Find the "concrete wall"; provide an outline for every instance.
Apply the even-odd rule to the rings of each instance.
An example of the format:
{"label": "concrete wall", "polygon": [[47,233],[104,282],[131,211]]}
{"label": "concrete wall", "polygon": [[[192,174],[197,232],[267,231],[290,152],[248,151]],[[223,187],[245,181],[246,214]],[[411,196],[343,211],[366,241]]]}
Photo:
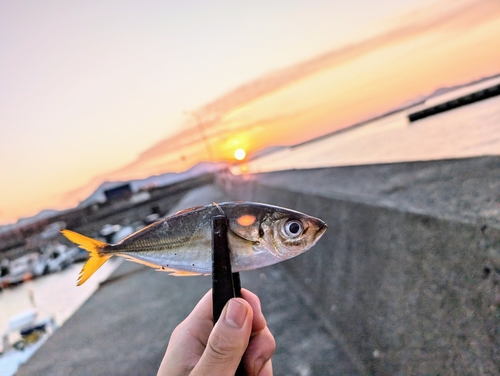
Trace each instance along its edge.
{"label": "concrete wall", "polygon": [[[243,177],[225,176],[218,181],[234,199],[258,201],[288,207],[322,218],[330,225],[325,235],[313,249],[294,259],[283,263],[283,267],[292,275],[308,303],[321,315],[333,334],[355,358],[360,359],[369,374],[500,374],[500,228],[492,218],[473,217],[469,211],[465,221],[459,215],[439,217],[430,210],[415,210],[381,195],[350,195],[348,188],[340,191],[332,177],[339,174],[339,169],[323,169],[314,171],[289,171]],[[480,180],[484,193],[499,199],[491,205],[500,209],[500,196],[487,187],[497,187],[498,182],[487,183],[500,172],[499,160],[485,158],[482,162],[477,160],[427,162],[420,165],[422,169],[434,168],[439,179],[434,179],[434,197],[448,198],[450,177],[462,186]],[[392,172],[389,166],[362,166],[376,175],[377,169],[382,170],[402,187],[412,182],[397,179],[397,174],[411,169],[418,175],[419,165],[411,164],[407,170],[403,164],[397,164]],[[359,174],[352,184],[371,184],[361,178],[356,167],[343,169],[343,175]],[[475,176],[462,172],[474,164]],[[411,207],[419,208],[417,199]],[[482,171],[477,164],[489,167]],[[444,182],[440,189],[439,178]],[[449,168],[454,164],[460,168]]]}

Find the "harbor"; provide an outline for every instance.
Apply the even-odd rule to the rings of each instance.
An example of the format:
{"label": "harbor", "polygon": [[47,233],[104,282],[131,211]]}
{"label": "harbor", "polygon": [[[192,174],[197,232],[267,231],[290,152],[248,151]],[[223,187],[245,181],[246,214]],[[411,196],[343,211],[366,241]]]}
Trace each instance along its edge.
{"label": "harbor", "polygon": [[257,374],[264,376],[500,375],[500,48],[500,2],[489,0],[449,0],[356,2],[307,1],[207,2],[100,2],[0,2],[1,47],[0,110],[0,376],[174,375],[191,374],[211,376]]}
{"label": "harbor", "polygon": [[[14,375],[19,365],[25,362],[47,341],[49,337],[71,317],[99,287],[100,282],[104,281],[116,268],[120,264],[119,260],[112,260],[109,265],[105,265],[97,272],[94,280],[90,281],[87,285],[77,288],[75,282],[83,263],[76,263],[59,272],[47,275],[42,278],[33,279],[13,287],[4,289],[0,294],[0,333],[1,337],[0,376],[9,376]],[[21,335],[20,331],[30,328],[37,328],[46,323],[49,325],[42,327],[37,336]]]}
{"label": "harbor", "polygon": [[[64,222],[67,227],[110,242],[118,229],[138,229],[156,219],[193,206],[233,200],[249,200],[287,207],[320,217],[330,225],[327,233],[311,251],[278,265],[241,273],[242,286],[256,293],[278,345],[273,361],[275,375],[342,375],[452,372],[495,373],[500,360],[494,350],[498,345],[500,294],[497,287],[500,249],[500,185],[500,144],[498,140],[498,96],[409,124],[406,110],[310,142],[275,151],[233,166],[222,166],[142,190],[124,182],[105,188],[106,201],[69,210],[26,225],[19,231],[3,235],[10,250],[3,254],[25,257],[39,233],[52,224]],[[81,263],[1,292],[0,303],[15,307],[5,297],[22,294],[22,311],[37,307],[44,318],[54,316],[58,327],[31,356],[23,359],[17,375],[44,374],[156,374],[172,330],[182,321],[212,284],[209,277],[176,278],[130,262],[105,264],[99,275],[78,288],[74,285]],[[54,306],[56,295],[69,305],[64,309]],[[50,286],[44,294],[33,286]],[[4,321],[19,312],[6,311]],[[59,234],[57,240],[70,247]]]}
{"label": "harbor", "polygon": [[[500,179],[500,162],[498,157],[478,158],[266,173],[250,179],[229,174],[219,175],[213,183],[194,188],[184,194],[172,211],[209,202],[237,199],[270,202],[321,216],[329,225],[329,230],[315,248],[301,256],[278,265],[241,274],[242,286],[258,293],[270,328],[279,344],[273,362],[276,375],[432,373],[436,369],[474,373],[494,373],[499,360],[495,351],[498,339],[492,333],[498,332],[496,271],[500,230],[497,220],[500,210],[496,201]],[[77,374],[155,374],[165,350],[171,332],[210,287],[210,277],[175,278],[129,262],[121,265],[62,327],[19,370],[18,375],[29,375],[38,372],[54,375]]]}

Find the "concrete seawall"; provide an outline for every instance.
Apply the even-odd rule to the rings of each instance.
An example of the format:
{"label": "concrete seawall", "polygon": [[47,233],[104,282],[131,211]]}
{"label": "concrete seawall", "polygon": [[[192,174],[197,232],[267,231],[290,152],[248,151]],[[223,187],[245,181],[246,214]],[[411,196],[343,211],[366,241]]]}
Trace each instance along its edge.
{"label": "concrete seawall", "polygon": [[313,250],[283,264],[307,302],[321,317],[332,335],[356,358],[360,359],[369,374],[500,374],[500,216],[500,157],[485,157],[469,159],[279,172],[237,177],[230,175],[220,178],[219,183],[234,199],[260,201],[292,208],[320,217],[329,224],[329,229]]}
{"label": "concrete seawall", "polygon": [[[273,360],[275,375],[407,375],[500,374],[500,346],[500,156],[455,160],[288,171],[246,176],[220,175],[216,181],[217,187],[211,185],[188,189],[177,204],[164,203],[172,212],[192,206],[237,199],[259,201],[296,209],[321,218],[328,223],[329,229],[313,249],[298,257],[280,264],[242,274],[242,285],[258,294],[278,347]],[[89,375],[156,374],[171,332],[210,287],[210,278],[175,278],[134,263],[124,263],[110,278],[19,370],[18,375]]]}

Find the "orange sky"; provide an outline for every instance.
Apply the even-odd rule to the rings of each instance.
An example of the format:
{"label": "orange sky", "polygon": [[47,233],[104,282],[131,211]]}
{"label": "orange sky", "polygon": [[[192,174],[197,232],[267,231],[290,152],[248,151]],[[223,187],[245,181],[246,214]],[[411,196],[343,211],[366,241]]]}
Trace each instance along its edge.
{"label": "orange sky", "polygon": [[[61,208],[72,207],[91,193],[102,181],[139,178],[170,171],[183,171],[199,161],[209,160],[206,145],[201,141],[200,126],[207,137],[213,161],[231,160],[235,149],[242,148],[251,153],[273,145],[291,145],[339,129],[388,111],[417,96],[429,94],[437,88],[464,83],[500,72],[500,2],[493,0],[460,0],[424,1],[422,7],[377,18],[363,34],[358,31],[344,44],[332,44],[331,50],[287,66],[276,64],[256,79],[243,81],[234,89],[219,96],[194,110],[178,105],[177,124],[162,140],[149,125],[167,121],[164,114],[152,110],[153,103],[136,95],[134,101],[142,106],[145,118],[123,128],[123,135],[108,134],[107,126],[101,125],[102,133],[92,134],[94,141],[89,141],[85,125],[71,126],[77,119],[71,119],[54,132],[60,144],[71,145],[75,153],[88,155],[87,160],[66,165],[65,155],[60,155],[60,165],[40,166],[23,185],[5,186],[0,198],[0,223],[35,213],[44,207]],[[118,117],[125,119],[136,115],[128,112],[131,104],[124,103],[113,109],[109,118]],[[14,161],[7,170],[11,180],[25,172]],[[108,144],[124,151],[123,157],[117,154],[116,148],[99,146],[103,137],[109,140]],[[19,162],[28,165],[37,164],[37,156]],[[42,196],[32,195],[33,185],[46,194]],[[106,85],[107,97],[114,96],[111,85]],[[86,111],[96,111],[97,104],[87,105]],[[142,141],[143,132],[151,132],[149,140]],[[31,137],[32,133],[26,131],[22,137]],[[117,74],[112,65],[109,70]],[[126,150],[135,151],[125,155]]]}
{"label": "orange sky", "polygon": [[437,88],[464,83],[500,72],[500,3],[491,1],[470,3],[432,15],[422,12],[401,17],[393,30],[340,50],[334,50],[318,57],[272,73],[233,91],[197,111],[187,123],[188,129],[162,141],[141,154],[137,160],[115,173],[116,178],[150,174],[165,171],[163,166],[168,165],[170,170],[182,171],[196,161],[209,159],[198,128],[192,126],[199,121],[208,137],[214,160],[231,160],[235,149],[241,146],[250,153],[272,145],[288,145],[304,141],[388,111],[412,98],[430,93]]}

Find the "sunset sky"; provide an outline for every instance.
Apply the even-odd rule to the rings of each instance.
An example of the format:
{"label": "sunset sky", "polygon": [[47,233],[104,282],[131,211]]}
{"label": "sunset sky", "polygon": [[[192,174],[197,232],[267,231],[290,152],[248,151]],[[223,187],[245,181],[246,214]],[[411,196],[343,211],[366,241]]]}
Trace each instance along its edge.
{"label": "sunset sky", "polygon": [[[228,1],[114,1],[56,2],[0,1],[0,224],[11,223],[47,208],[62,209],[75,206],[104,181],[139,178],[170,171],[182,171],[203,160],[232,160],[235,149],[242,148],[250,154],[271,145],[289,145],[318,136],[385,112],[418,96],[429,94],[437,88],[464,83],[500,72],[500,2],[496,0],[356,0],[345,2],[310,0],[232,2]],[[209,152],[201,140],[201,129],[208,138]]]}

